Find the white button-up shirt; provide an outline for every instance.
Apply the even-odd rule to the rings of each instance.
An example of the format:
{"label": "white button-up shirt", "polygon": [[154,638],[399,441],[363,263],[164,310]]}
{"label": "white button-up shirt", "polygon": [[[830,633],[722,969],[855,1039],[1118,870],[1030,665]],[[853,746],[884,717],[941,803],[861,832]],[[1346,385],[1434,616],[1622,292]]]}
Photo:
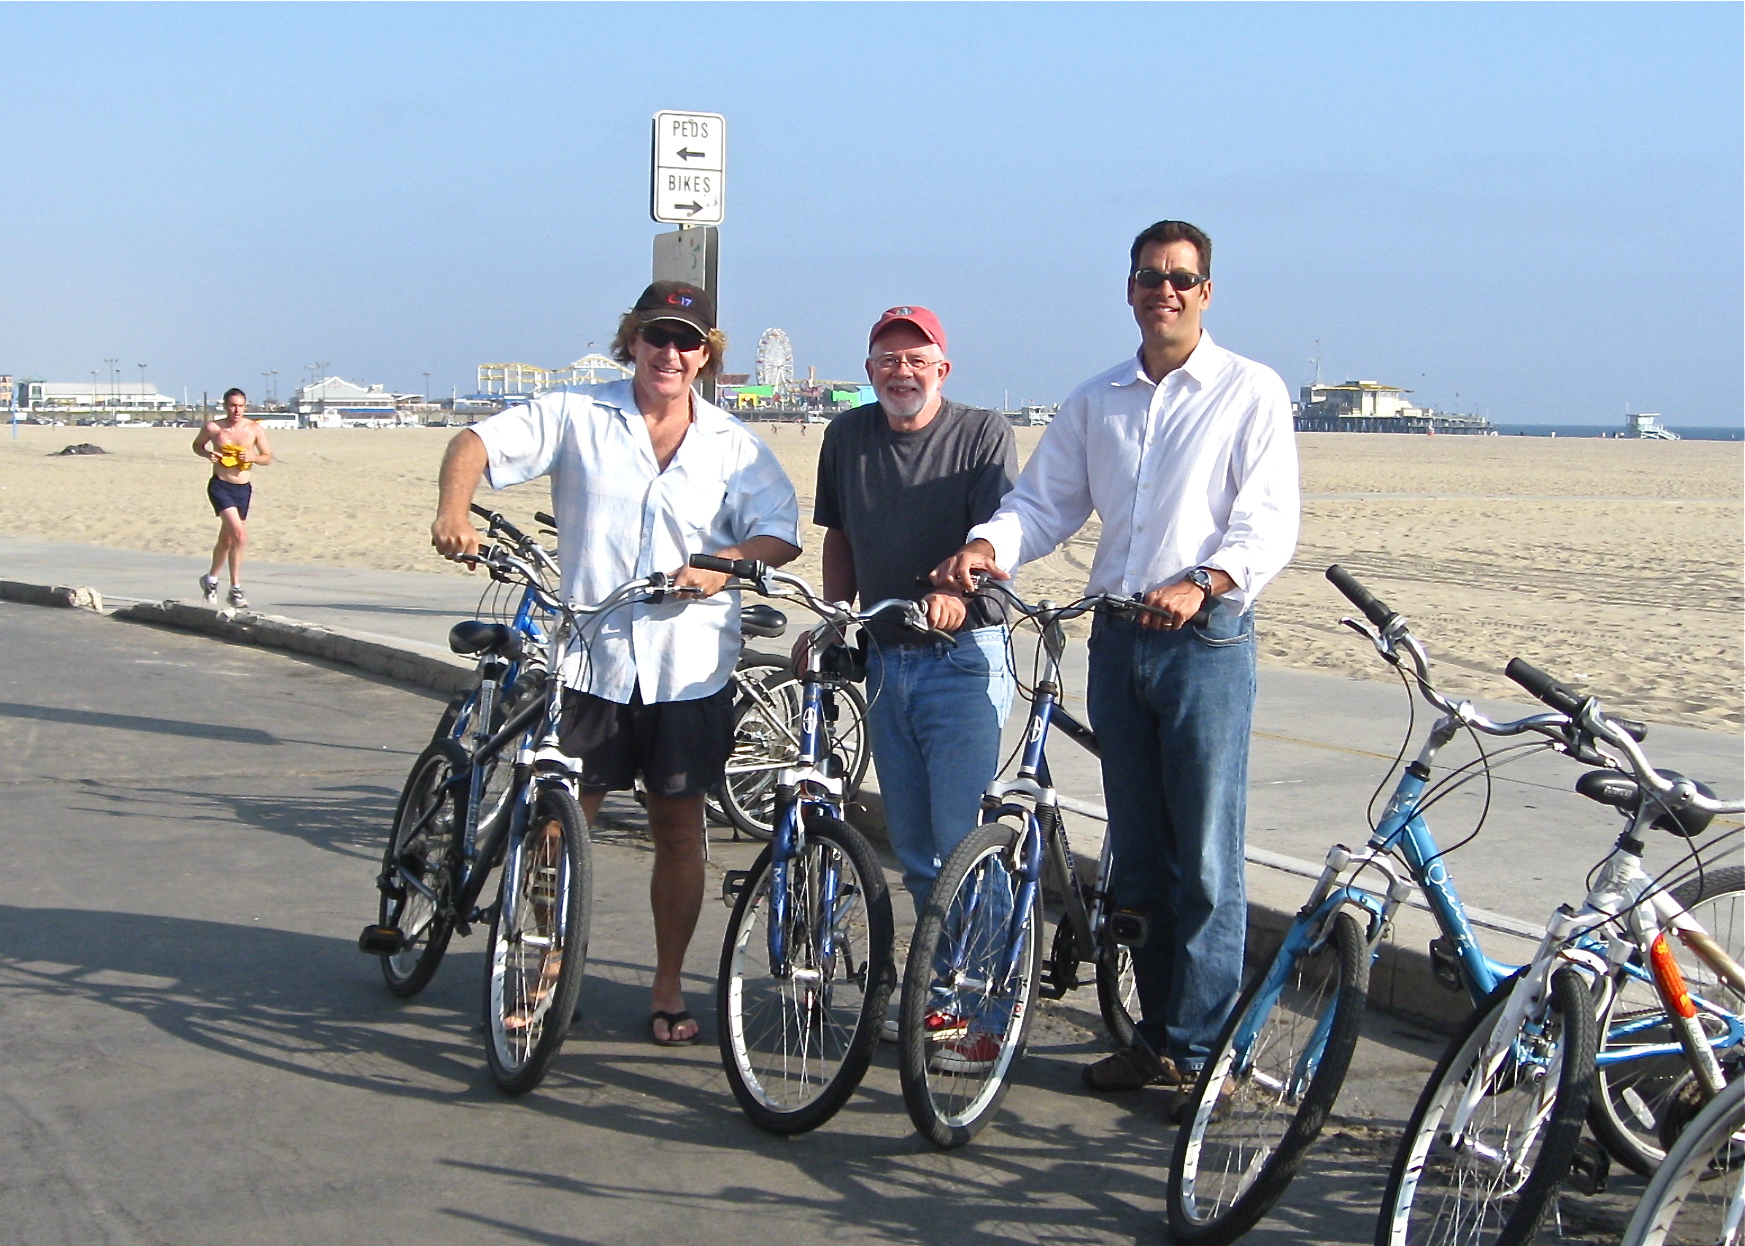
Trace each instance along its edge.
{"label": "white button-up shirt", "polygon": [[1289,563],[1299,534],[1300,501],[1293,415],[1284,382],[1272,369],[1222,349],[1205,332],[1184,364],[1154,384],[1136,356],[1081,385],[1063,404],[998,513],[967,535],[991,542],[997,564],[1007,571],[1046,555],[1079,531],[1094,510],[1103,524],[1086,592],[1128,596],[1177,581],[1196,566],[1221,569],[1236,583],[1227,599],[1246,612],[1267,582]]}
{"label": "white button-up shirt", "polygon": [[[488,482],[499,489],[549,474],[558,528],[562,594],[572,603],[594,604],[631,579],[681,568],[692,553],[713,553],[757,536],[771,536],[799,547],[796,493],[773,453],[739,421],[694,394],[694,421],[663,472],[628,380],[609,384],[548,393],[473,426],[488,451]],[[701,698],[719,690],[730,679],[741,647],[738,592],[629,606],[585,622],[580,650],[565,663],[564,683],[620,704],[629,703],[638,688],[645,704]]]}

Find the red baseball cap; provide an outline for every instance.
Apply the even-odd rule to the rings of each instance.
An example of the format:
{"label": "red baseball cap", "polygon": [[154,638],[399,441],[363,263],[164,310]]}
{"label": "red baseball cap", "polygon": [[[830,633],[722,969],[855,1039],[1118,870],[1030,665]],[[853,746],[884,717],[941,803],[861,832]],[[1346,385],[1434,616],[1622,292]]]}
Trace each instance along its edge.
{"label": "red baseball cap", "polygon": [[875,324],[869,335],[869,351],[881,332],[896,323],[909,323],[943,352],[947,350],[946,335],[936,315],[928,309],[918,306],[898,306],[886,310]]}

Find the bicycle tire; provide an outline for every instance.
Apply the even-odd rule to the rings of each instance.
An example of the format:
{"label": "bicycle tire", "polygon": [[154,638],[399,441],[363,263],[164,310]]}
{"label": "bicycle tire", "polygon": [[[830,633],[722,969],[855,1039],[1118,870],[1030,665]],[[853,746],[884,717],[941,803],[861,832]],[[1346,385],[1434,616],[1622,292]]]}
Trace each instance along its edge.
{"label": "bicycle tire", "polygon": [[[465,751],[449,740],[436,740],[417,757],[401,792],[378,880],[379,900],[378,925],[402,931],[402,946],[398,951],[380,956],[382,975],[391,994],[407,999],[424,990],[439,966],[454,930],[452,899],[458,886],[459,867],[458,838],[464,815],[464,797],[457,792],[443,790],[451,776],[469,764]],[[408,884],[401,871],[409,873],[424,889]]]}
{"label": "bicycle tire", "polygon": [[[1172,1157],[1168,1189],[1168,1218],[1174,1239],[1183,1243],[1229,1243],[1248,1231],[1278,1201],[1320,1131],[1346,1077],[1366,1004],[1370,959],[1361,928],[1348,910],[1335,913],[1324,939],[1293,960],[1281,991],[1253,1029],[1274,961],[1252,979],[1222,1031],[1205,1070],[1191,1093]],[[1253,1031],[1246,1051],[1238,1050],[1238,1034]],[[1310,1052],[1325,1027],[1318,1057]]]}
{"label": "bicycle tire", "polygon": [[[770,965],[768,930],[774,847],[765,847],[746,876],[724,940],[717,985],[718,1045],[728,1082],[743,1112],[759,1127],[778,1136],[805,1133],[825,1123],[843,1106],[865,1076],[893,983],[893,917],[882,867],[861,834],[835,818],[819,817],[809,822],[802,847],[788,867],[788,950],[792,971],[778,977]],[[815,938],[827,881],[835,890],[831,945],[826,952]]]}
{"label": "bicycle tire", "polygon": [[[534,794],[526,831],[508,846],[489,929],[483,998],[484,1002],[487,1062],[496,1084],[508,1094],[521,1095],[537,1087],[561,1048],[574,1011],[585,968],[591,912],[591,846],[581,810],[566,787],[543,784]],[[551,859],[547,826],[558,827],[556,860]]]}
{"label": "bicycle tire", "polygon": [[[995,1116],[1010,1085],[1010,1073],[1027,1039],[1042,961],[1042,918],[1039,889],[1018,931],[1017,979],[1005,997],[990,993],[992,972],[1009,952],[1009,920],[1018,885],[1013,857],[1021,848],[1022,830],[996,822],[977,829],[961,841],[938,873],[912,940],[903,985],[899,1018],[898,1056],[904,1102],[916,1129],[934,1145],[947,1150],[968,1143]],[[947,1032],[928,1025],[929,1015],[947,1018],[962,1029]],[[955,946],[961,938],[965,948],[964,963],[954,965]],[[947,964],[956,982],[940,982],[938,968]]]}
{"label": "bicycle tire", "polygon": [[1739,1246],[1741,1220],[1745,1218],[1745,1081],[1734,1081],[1703,1109],[1682,1133],[1649,1184],[1625,1232],[1622,1246]]}
{"label": "bicycle tire", "polygon": [[[1679,1122],[1665,1114],[1679,1111],[1678,1097],[1691,1081],[1690,1065],[1682,1053],[1597,1067],[1588,1121],[1597,1139],[1616,1160],[1643,1176],[1652,1175],[1666,1154],[1661,1138],[1663,1131],[1674,1133]],[[1673,888],[1670,894],[1699,921],[1737,963],[1745,963],[1745,866],[1716,867]],[[1677,1043],[1677,1038],[1667,1023],[1644,1031],[1635,1027],[1664,1011],[1654,987],[1620,969],[1615,980],[1615,990],[1600,1023],[1600,1052],[1640,1043]],[[1673,936],[1668,941],[1692,992],[1709,999],[1741,1004],[1709,968]]]}
{"label": "bicycle tire", "polygon": [[[758,691],[742,694],[735,709],[733,751],[728,760],[728,772],[711,801],[730,824],[751,837],[767,841],[772,837],[778,772],[795,763],[803,694],[801,682],[792,672],[787,663],[761,655],[741,662],[741,678],[755,679]],[[843,800],[851,799],[863,782],[870,758],[866,740],[864,697],[854,685],[842,682],[831,689],[837,705],[837,721],[827,724],[826,735],[844,785]],[[767,675],[748,674],[767,667]]]}
{"label": "bicycle tire", "polygon": [[1105,931],[1105,941],[1095,962],[1097,995],[1102,1021],[1116,1049],[1128,1048],[1135,1042],[1138,1033],[1136,1015],[1139,1010],[1136,981],[1130,949],[1108,938]]}
{"label": "bicycle tire", "polygon": [[[1473,1012],[1449,1046],[1419,1098],[1391,1164],[1377,1228],[1377,1246],[1522,1246],[1533,1241],[1572,1164],[1585,1115],[1597,1042],[1592,995],[1581,972],[1565,967],[1554,970],[1545,1002],[1511,1037],[1511,1052],[1485,1082],[1487,1090],[1475,1108],[1468,1126],[1497,1126],[1512,1109],[1522,1112],[1519,1137],[1504,1123],[1495,1143],[1448,1148],[1439,1131],[1445,1114],[1459,1099],[1492,1033],[1498,1028],[1519,973],[1502,984]],[[1484,1155],[1516,1154],[1508,1182],[1496,1181],[1502,1166],[1488,1162]],[[1530,1064],[1518,1058],[1523,1046],[1535,1056]],[[1527,1032],[1542,1022],[1542,1035]]]}

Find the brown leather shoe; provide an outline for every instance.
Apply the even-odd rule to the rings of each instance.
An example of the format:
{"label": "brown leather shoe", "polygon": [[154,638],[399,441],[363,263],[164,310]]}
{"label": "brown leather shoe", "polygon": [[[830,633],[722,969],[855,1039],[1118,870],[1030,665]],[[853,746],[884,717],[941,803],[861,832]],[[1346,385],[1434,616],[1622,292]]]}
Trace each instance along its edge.
{"label": "brown leather shoe", "polygon": [[1187,1082],[1167,1056],[1159,1057],[1142,1043],[1136,1043],[1082,1069],[1082,1080],[1087,1087],[1097,1092],[1126,1092],[1154,1085],[1180,1089]]}

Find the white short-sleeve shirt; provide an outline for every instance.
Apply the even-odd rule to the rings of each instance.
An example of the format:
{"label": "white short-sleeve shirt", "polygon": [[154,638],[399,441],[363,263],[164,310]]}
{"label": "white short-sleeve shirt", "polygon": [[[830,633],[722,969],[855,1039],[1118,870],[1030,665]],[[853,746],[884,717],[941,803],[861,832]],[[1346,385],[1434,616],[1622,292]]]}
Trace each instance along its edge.
{"label": "white short-sleeve shirt", "polygon": [[[798,507],[794,490],[775,456],[749,429],[721,409],[693,395],[693,423],[664,471],[660,469],[629,379],[611,384],[550,392],[473,426],[488,452],[488,482],[499,489],[550,474],[559,535],[560,590],[571,603],[595,604],[627,581],[659,571],[676,572],[693,553],[712,553],[757,536],[771,536],[798,547]],[[644,704],[701,698],[726,685],[741,649],[738,592],[705,598],[626,606],[585,626],[580,649],[565,665],[564,682],[613,702],[628,703],[639,688]]]}

